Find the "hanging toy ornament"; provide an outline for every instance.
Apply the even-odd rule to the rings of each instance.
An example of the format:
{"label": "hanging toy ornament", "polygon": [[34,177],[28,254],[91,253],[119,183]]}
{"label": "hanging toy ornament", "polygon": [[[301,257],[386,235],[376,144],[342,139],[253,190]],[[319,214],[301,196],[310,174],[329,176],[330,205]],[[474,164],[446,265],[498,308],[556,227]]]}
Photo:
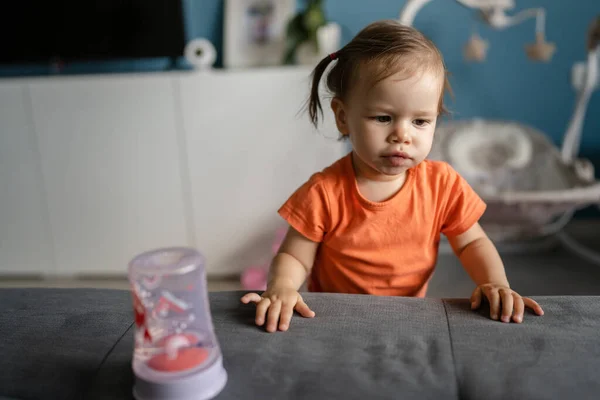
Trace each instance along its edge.
{"label": "hanging toy ornament", "polygon": [[554,43],[546,42],[544,36],[543,32],[537,32],[536,35],[536,42],[525,45],[525,49],[527,57],[531,60],[536,61],[549,62],[556,50],[556,47]]}
{"label": "hanging toy ornament", "polygon": [[487,52],[489,46],[488,42],[482,39],[477,33],[473,33],[471,37],[465,46],[463,50],[465,59],[468,61],[481,62],[485,60]]}

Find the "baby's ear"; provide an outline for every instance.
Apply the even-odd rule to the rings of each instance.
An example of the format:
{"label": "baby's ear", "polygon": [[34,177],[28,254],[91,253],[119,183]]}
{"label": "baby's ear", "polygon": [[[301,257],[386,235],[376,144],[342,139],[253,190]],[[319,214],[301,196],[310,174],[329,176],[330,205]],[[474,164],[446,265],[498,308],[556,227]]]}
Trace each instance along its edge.
{"label": "baby's ear", "polygon": [[342,135],[346,136],[349,134],[349,130],[347,121],[347,117],[346,108],[342,100],[337,97],[334,97],[331,102],[331,107],[334,114],[335,118],[336,125],[338,130]]}

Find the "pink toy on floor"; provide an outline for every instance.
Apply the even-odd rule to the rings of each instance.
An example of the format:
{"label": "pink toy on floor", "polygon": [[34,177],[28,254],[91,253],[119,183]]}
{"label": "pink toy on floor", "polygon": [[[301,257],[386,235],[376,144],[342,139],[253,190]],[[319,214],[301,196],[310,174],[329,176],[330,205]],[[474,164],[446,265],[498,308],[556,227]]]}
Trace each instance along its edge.
{"label": "pink toy on floor", "polygon": [[[241,275],[241,283],[244,290],[266,290],[268,276],[269,264],[264,265],[252,266],[246,268]],[[274,255],[278,252],[287,232],[287,228],[283,227],[276,230],[274,240],[272,246],[272,255]]]}

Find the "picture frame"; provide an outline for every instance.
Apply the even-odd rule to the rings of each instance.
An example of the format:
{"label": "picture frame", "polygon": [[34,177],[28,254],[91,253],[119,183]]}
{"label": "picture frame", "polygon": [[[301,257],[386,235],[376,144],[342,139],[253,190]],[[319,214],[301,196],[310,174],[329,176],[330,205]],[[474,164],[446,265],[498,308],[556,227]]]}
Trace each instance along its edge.
{"label": "picture frame", "polygon": [[224,14],[223,67],[228,68],[251,68],[283,65],[287,24],[296,12],[296,0],[225,0],[224,7]]}

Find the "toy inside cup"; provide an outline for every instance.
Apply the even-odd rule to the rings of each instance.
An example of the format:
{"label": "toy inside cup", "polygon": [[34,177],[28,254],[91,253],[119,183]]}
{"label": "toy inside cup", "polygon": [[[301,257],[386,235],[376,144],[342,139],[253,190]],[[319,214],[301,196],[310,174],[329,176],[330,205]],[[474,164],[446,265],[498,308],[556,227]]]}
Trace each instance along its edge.
{"label": "toy inside cup", "polygon": [[209,353],[206,349],[197,346],[200,341],[198,335],[191,333],[184,334],[174,334],[159,341],[158,345],[164,348],[164,352],[153,357],[148,362],[148,366],[153,369],[162,372],[180,372],[194,368],[202,364],[208,358]]}

